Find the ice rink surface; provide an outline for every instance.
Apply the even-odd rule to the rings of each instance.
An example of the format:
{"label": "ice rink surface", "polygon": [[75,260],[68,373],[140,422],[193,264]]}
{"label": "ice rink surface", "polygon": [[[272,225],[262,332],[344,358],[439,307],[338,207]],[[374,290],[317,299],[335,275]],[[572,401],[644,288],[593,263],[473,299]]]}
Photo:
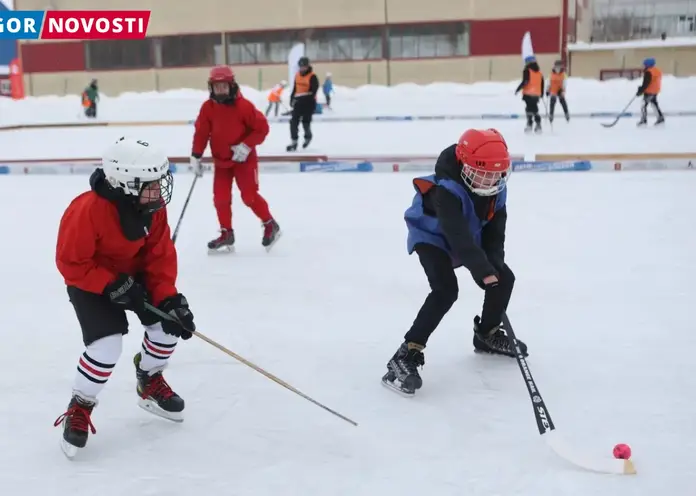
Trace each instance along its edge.
{"label": "ice rink surface", "polygon": [[[317,122],[313,124],[314,140],[309,148],[297,153],[304,154],[325,154],[331,156],[383,156],[406,155],[437,156],[440,150],[456,141],[464,130],[469,127],[498,129],[505,137],[512,154],[523,156],[543,153],[570,154],[643,153],[689,153],[693,151],[693,118],[681,117],[669,118],[667,124],[661,127],[651,126],[655,119],[651,115],[649,128],[636,129],[636,119],[624,118],[613,128],[607,129],[601,126],[601,122],[610,123],[614,118],[572,120],[569,124],[559,117],[552,127],[544,121],[544,133],[540,135],[524,134],[524,120],[467,120],[345,123]],[[48,136],[45,129],[9,131],[0,133],[0,157],[5,160],[70,158],[100,158],[102,150],[120,136],[131,136],[146,140],[164,149],[172,156],[189,157],[194,128],[190,126],[111,126],[79,129],[66,128],[50,130]],[[290,141],[288,123],[273,123],[267,139],[258,149],[260,156],[283,156]]]}
{"label": "ice rink surface", "polygon": [[[460,298],[431,339],[422,373],[425,385],[415,398],[405,399],[380,386],[380,377],[429,290],[417,258],[406,256],[403,214],[413,195],[410,174],[262,174],[262,191],[286,234],[269,255],[260,247],[261,228],[235,191],[234,220],[238,243],[236,255],[208,257],[204,246],[217,232],[210,174],[198,183],[179,236],[179,288],[188,298],[202,332],[361,424],[356,428],[313,406],[196,338],[180,344],[165,376],[187,403],[185,423],[175,425],[138,409],[132,355],[139,349],[142,331],[134,318],[121,359],[92,416],[98,433],[72,463],[59,451],[60,430],[51,424],[65,409],[82,344],[78,325],[54,262],[56,232],[60,217],[71,198],[87,188],[87,176],[4,176],[0,182],[0,228],[4,238],[0,268],[4,314],[0,383],[0,494],[99,496],[147,495],[356,496],[430,494],[439,496],[688,495],[695,479],[696,419],[694,348],[696,344],[690,311],[696,277],[694,223],[696,176],[693,171],[566,174],[514,174],[509,182],[507,260],[518,278],[509,313],[518,334],[530,347],[529,364],[560,432],[580,450],[607,457],[617,442],[631,444],[638,477],[604,476],[579,471],[551,453],[538,435],[524,383],[514,360],[474,355],[471,344],[473,316],[480,311],[482,293],[460,268]],[[169,208],[171,225],[175,224],[193,177],[185,174],[175,177],[175,197]],[[54,156],[92,154],[92,135],[84,133],[81,145],[55,142]],[[348,131],[341,133],[346,146],[367,140]],[[398,141],[412,147],[416,136],[401,134]],[[599,134],[578,138],[586,145],[599,141]],[[688,133],[687,127],[674,125],[670,133]],[[36,151],[41,143],[28,141],[22,146]]]}

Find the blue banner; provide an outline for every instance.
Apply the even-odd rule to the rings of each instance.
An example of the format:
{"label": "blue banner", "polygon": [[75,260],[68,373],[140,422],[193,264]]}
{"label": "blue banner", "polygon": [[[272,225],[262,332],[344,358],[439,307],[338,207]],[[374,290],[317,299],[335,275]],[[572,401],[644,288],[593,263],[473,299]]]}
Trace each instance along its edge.
{"label": "blue banner", "polygon": [[513,161],[512,166],[513,172],[521,172],[525,171],[540,172],[582,171],[591,171],[591,161],[573,161],[563,162],[541,161]]}
{"label": "blue banner", "polygon": [[372,172],[374,169],[372,162],[358,162],[354,163],[348,162],[340,162],[337,161],[333,162],[300,162],[300,172]]}

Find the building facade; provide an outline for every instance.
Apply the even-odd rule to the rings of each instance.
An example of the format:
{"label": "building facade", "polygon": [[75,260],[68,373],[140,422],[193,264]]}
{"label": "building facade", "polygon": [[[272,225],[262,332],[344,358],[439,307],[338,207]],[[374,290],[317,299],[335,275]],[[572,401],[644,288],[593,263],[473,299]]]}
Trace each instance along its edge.
{"label": "building facade", "polygon": [[623,41],[641,39],[652,39],[664,37],[675,37],[696,36],[696,0],[595,0],[592,9],[593,24],[591,40],[595,42],[604,42]]}
{"label": "building facade", "polygon": [[98,78],[101,91],[111,95],[123,92],[161,91],[180,88],[203,89],[210,66],[226,62],[233,67],[241,84],[259,88],[268,88],[287,76],[287,57],[290,49],[296,42],[305,42],[307,54],[320,75],[331,71],[337,84],[348,86],[443,82],[507,81],[519,78],[521,68],[521,40],[526,31],[531,32],[534,49],[542,66],[550,68],[554,60],[564,57],[566,43],[589,35],[592,20],[582,15],[583,0],[428,0],[256,0],[244,3],[225,0],[15,0],[15,9],[22,10],[134,9],[152,11],[147,39],[126,41],[28,41],[20,45],[27,95],[59,95],[79,93],[90,79]]}

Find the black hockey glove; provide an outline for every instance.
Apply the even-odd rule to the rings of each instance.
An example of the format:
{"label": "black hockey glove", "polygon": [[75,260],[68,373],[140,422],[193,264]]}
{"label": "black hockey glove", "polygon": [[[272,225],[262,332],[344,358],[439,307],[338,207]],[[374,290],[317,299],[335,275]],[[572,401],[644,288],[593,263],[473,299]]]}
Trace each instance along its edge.
{"label": "black hockey glove", "polygon": [[185,297],[181,294],[177,294],[163,300],[160,304],[159,309],[173,317],[175,320],[162,319],[161,323],[164,333],[176,336],[186,340],[192,337],[191,331],[195,331],[194,317],[192,313],[189,309],[188,303]]}
{"label": "black hockey glove", "polygon": [[139,313],[144,311],[144,304],[147,300],[148,296],[147,292],[144,287],[135,281],[134,278],[126,274],[119,274],[117,278],[106,286],[103,294],[109,298],[111,302],[124,308]]}

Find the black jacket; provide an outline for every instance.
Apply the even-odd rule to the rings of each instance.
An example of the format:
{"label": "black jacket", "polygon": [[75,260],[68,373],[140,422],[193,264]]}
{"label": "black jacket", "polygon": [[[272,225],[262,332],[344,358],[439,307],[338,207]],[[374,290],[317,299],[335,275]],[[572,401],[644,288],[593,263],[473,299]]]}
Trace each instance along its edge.
{"label": "black jacket", "polygon": [[[496,212],[493,217],[482,230],[481,247],[476,244],[463,211],[460,199],[443,186],[432,188],[424,197],[423,202],[425,214],[437,216],[442,231],[454,254],[471,273],[475,281],[481,281],[489,275],[497,275],[504,264],[504,248],[507,214],[505,206]],[[496,201],[497,196],[483,197],[475,194],[468,189],[461,176],[462,167],[457,160],[455,153],[456,145],[452,145],[442,151],[436,162],[435,174],[438,179],[451,179],[464,186],[473,202],[476,215],[481,219],[485,219],[490,211],[491,203]]]}

